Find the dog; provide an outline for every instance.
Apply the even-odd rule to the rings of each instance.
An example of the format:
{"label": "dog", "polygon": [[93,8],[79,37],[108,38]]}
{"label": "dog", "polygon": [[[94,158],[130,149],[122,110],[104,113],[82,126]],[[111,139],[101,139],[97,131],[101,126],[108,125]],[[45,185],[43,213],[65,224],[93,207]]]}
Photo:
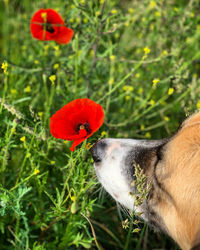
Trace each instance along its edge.
{"label": "dog", "polygon": [[[141,217],[148,223],[172,237],[183,250],[196,250],[200,249],[200,112],[194,114],[185,120],[175,134],[169,138],[165,139],[155,140],[114,139],[108,138],[99,140],[91,149],[92,156],[94,161],[94,167],[99,181],[110,195],[117,201],[130,210],[135,210],[141,212]],[[135,191],[133,184],[135,180],[134,172],[135,172],[134,162],[139,165],[145,174],[147,179],[151,186],[147,197],[139,207],[135,206],[134,195],[130,195]]]}

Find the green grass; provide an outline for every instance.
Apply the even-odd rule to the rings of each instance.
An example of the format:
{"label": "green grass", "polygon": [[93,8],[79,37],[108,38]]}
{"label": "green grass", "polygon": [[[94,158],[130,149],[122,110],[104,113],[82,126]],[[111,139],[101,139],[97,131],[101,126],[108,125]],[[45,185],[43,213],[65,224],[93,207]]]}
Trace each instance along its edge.
{"label": "green grass", "polygon": [[[85,1],[44,0],[40,1],[16,0],[5,0],[0,2],[0,46],[1,50],[0,63],[8,62],[8,74],[0,73],[1,90],[0,109],[0,217],[0,249],[82,249],[86,248],[93,249],[101,248],[108,249],[179,249],[168,237],[154,231],[142,222],[137,225],[141,230],[138,234],[122,228],[122,221],[127,218],[125,212],[119,217],[115,202],[105,192],[101,192],[92,164],[91,155],[85,147],[86,142],[72,153],[69,149],[71,143],[53,138],[49,131],[49,118],[65,104],[77,98],[88,97],[102,105],[105,112],[105,121],[103,127],[86,141],[92,143],[101,137],[101,131],[106,131],[105,137],[140,138],[156,139],[169,136],[176,130],[183,119],[200,107],[200,82],[199,78],[200,68],[200,17],[198,12],[199,0],[183,1],[122,1],[117,0],[103,1]],[[40,8],[57,8],[75,34],[73,40],[66,46],[58,45],[53,42],[42,42],[32,38],[29,30],[30,18]],[[52,75],[56,75],[55,85],[48,79]],[[154,87],[153,79],[160,79]],[[145,54],[144,48],[149,48],[150,52]]]}

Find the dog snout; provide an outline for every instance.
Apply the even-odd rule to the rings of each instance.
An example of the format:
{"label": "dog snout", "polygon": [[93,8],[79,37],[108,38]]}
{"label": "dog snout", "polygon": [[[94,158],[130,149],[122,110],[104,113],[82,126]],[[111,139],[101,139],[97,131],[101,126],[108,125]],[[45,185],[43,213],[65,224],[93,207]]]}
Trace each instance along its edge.
{"label": "dog snout", "polygon": [[105,155],[105,152],[106,144],[103,140],[99,140],[101,141],[96,142],[94,146],[90,149],[90,151],[92,154],[93,159],[95,163],[101,162],[103,159]]}

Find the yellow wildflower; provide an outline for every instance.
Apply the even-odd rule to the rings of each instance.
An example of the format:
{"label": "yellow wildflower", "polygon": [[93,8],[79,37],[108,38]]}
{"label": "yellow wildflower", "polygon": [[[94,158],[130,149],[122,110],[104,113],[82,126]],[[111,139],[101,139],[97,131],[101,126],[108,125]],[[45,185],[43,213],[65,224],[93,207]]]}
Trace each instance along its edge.
{"label": "yellow wildflower", "polygon": [[114,61],[115,60],[115,56],[113,55],[111,55],[110,58],[111,61]]}
{"label": "yellow wildflower", "polygon": [[151,135],[148,131],[145,135],[146,138],[151,138]]}
{"label": "yellow wildflower", "polygon": [[158,18],[159,17],[161,16],[161,13],[158,11],[156,11],[155,14]]}
{"label": "yellow wildflower", "polygon": [[58,69],[59,68],[59,64],[57,63],[53,65],[54,70],[55,69]]}
{"label": "yellow wildflower", "polygon": [[101,136],[104,137],[108,134],[107,133],[106,131],[102,131]]}
{"label": "yellow wildflower", "polygon": [[85,4],[85,0],[80,0],[80,4],[84,5]]}
{"label": "yellow wildflower", "polygon": [[130,25],[129,21],[127,21],[123,24],[127,27]]}
{"label": "yellow wildflower", "polygon": [[173,8],[175,12],[178,12],[179,9],[176,7]]}
{"label": "yellow wildflower", "polygon": [[75,21],[78,25],[81,21],[81,18],[80,17],[76,17],[75,20]]}
{"label": "yellow wildflower", "polygon": [[30,93],[31,92],[31,88],[29,84],[24,90],[25,93]]}
{"label": "yellow wildflower", "polygon": [[123,90],[126,91],[128,90],[128,85],[124,85],[126,86],[123,86]]}
{"label": "yellow wildflower", "polygon": [[58,51],[59,50],[59,46],[57,45],[54,46],[55,51]]}
{"label": "yellow wildflower", "polygon": [[142,87],[141,86],[138,90],[138,94],[142,94],[144,91]]}
{"label": "yellow wildflower", "polygon": [[125,95],[125,100],[128,101],[131,99],[131,96],[127,95],[126,97]]}
{"label": "yellow wildflower", "polygon": [[35,65],[36,64],[39,64],[39,61],[38,60],[34,60]]}
{"label": "yellow wildflower", "polygon": [[167,50],[163,50],[162,52],[162,56],[163,54],[164,56],[168,55],[168,54]]}
{"label": "yellow wildflower", "polygon": [[146,20],[146,18],[144,16],[142,19],[142,22],[145,22]]}
{"label": "yellow wildflower", "polygon": [[71,196],[70,198],[74,203],[76,201],[76,197],[75,196]]}
{"label": "yellow wildflower", "polygon": [[4,0],[5,5],[8,5],[9,1],[10,0]]}
{"label": "yellow wildflower", "polygon": [[156,78],[154,79],[153,79],[152,83],[153,81],[153,87],[155,87],[160,80],[161,79]]}
{"label": "yellow wildflower", "polygon": [[59,56],[61,52],[60,53],[59,46],[57,44],[55,47],[54,45],[55,52],[55,56]]}
{"label": "yellow wildflower", "polygon": [[191,12],[190,15],[190,16],[192,19],[195,15],[195,13]]}
{"label": "yellow wildflower", "polygon": [[7,74],[8,63],[7,62],[3,62],[1,67],[3,70],[5,75],[6,74]]}
{"label": "yellow wildflower", "polygon": [[188,44],[193,42],[193,39],[191,37],[187,37],[186,39],[186,43],[188,43]]}
{"label": "yellow wildflower", "polygon": [[50,80],[52,84],[54,84],[56,79],[56,75],[52,75],[49,77],[49,81]]}
{"label": "yellow wildflower", "polygon": [[116,8],[115,10],[114,8],[111,12],[112,14],[116,14],[117,12]]}
{"label": "yellow wildflower", "polygon": [[154,1],[150,1],[149,7],[152,9],[156,7],[156,2]]}
{"label": "yellow wildflower", "polygon": [[153,106],[155,103],[155,102],[152,98],[149,103],[151,103],[149,104]]}
{"label": "yellow wildflower", "polygon": [[39,169],[34,169],[34,170],[33,174],[36,175],[41,172],[40,171]]}
{"label": "yellow wildflower", "polygon": [[112,85],[114,83],[114,79],[112,78],[110,78],[108,82],[109,85]]}
{"label": "yellow wildflower", "polygon": [[144,52],[146,55],[150,53],[150,49],[147,47],[145,47],[144,50]]}
{"label": "yellow wildflower", "polygon": [[140,78],[140,73],[136,73],[135,77],[138,78]]}
{"label": "yellow wildflower", "polygon": [[133,14],[134,10],[133,8],[129,8],[128,11],[130,14]]}
{"label": "yellow wildflower", "polygon": [[100,11],[96,11],[95,15],[96,15],[97,18],[100,14]]}
{"label": "yellow wildflower", "polygon": [[131,93],[134,89],[132,86],[129,86],[129,90]]}
{"label": "yellow wildflower", "polygon": [[43,115],[43,112],[38,112],[38,115],[41,119]]}
{"label": "yellow wildflower", "polygon": [[86,18],[84,18],[83,21],[84,23],[88,23],[88,19]]}
{"label": "yellow wildflower", "polygon": [[17,90],[16,89],[12,89],[10,90],[11,94],[16,95],[17,94]]}
{"label": "yellow wildflower", "polygon": [[20,138],[20,141],[25,142],[26,141],[26,137],[24,136]]}
{"label": "yellow wildflower", "polygon": [[50,164],[53,165],[55,164],[55,161],[52,160],[51,162],[50,160]]}
{"label": "yellow wildflower", "polygon": [[168,95],[172,95],[174,91],[174,88],[169,88],[168,93]]}
{"label": "yellow wildflower", "polygon": [[154,24],[150,24],[150,30],[154,30]]}
{"label": "yellow wildflower", "polygon": [[169,117],[165,116],[164,115],[164,120],[167,122],[170,120]]}
{"label": "yellow wildflower", "polygon": [[140,129],[140,130],[144,130],[145,128],[144,124],[141,124]]}

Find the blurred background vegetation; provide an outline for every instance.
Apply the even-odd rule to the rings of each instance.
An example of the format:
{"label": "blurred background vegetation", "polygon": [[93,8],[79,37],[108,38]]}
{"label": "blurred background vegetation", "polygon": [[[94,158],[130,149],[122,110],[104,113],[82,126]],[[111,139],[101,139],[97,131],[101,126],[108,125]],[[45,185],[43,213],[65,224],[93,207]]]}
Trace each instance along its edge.
{"label": "blurred background vegetation", "polygon": [[[198,0],[158,0],[136,0],[132,1],[120,0],[59,0],[55,1],[51,0],[1,0],[0,5],[0,65],[4,65],[0,73],[0,148],[0,249],[33,249],[37,250],[52,249],[126,249],[179,249],[167,236],[154,231],[142,222],[134,226],[141,230],[137,233],[130,233],[129,228],[123,228],[122,223],[127,217],[127,212],[113,201],[111,197],[102,190],[95,176],[91,158],[85,143],[73,153],[69,150],[71,143],[53,138],[49,132],[49,117],[65,104],[77,98],[88,97],[102,105],[105,112],[105,125],[86,142],[93,143],[101,137],[139,138],[156,139],[166,137],[173,134],[185,117],[200,108],[200,49],[200,8]],[[57,10],[65,20],[68,27],[72,28],[75,34],[69,45],[59,45],[54,42],[43,42],[33,39],[30,32],[30,19],[39,8],[51,8]]]}

